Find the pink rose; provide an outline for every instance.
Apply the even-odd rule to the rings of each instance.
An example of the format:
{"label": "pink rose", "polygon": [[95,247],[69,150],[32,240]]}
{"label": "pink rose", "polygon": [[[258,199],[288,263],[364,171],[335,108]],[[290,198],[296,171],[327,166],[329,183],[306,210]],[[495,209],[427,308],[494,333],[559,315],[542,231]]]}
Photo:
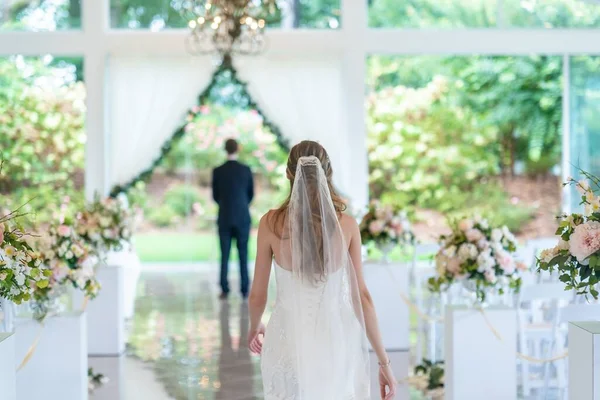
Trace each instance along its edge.
{"label": "pink rose", "polygon": [[472,229],[468,229],[465,233],[465,235],[468,241],[473,243],[478,242],[483,239],[485,238],[482,232],[477,229],[471,228]]}
{"label": "pink rose", "polygon": [[447,271],[454,275],[457,275],[460,271],[460,262],[458,258],[450,258],[447,263]]}
{"label": "pink rose", "polygon": [[384,224],[383,221],[377,220],[373,221],[369,224],[369,231],[374,235],[378,235],[382,232],[384,228]]}
{"label": "pink rose", "polygon": [[459,222],[458,227],[461,231],[466,231],[473,228],[474,224],[472,220],[468,219],[464,219]]}
{"label": "pink rose", "polygon": [[580,263],[586,265],[589,263],[588,257],[600,250],[600,223],[595,221],[589,221],[584,224],[578,225],[571,236],[569,243],[569,249],[571,254],[575,256]]}
{"label": "pink rose", "polygon": [[70,227],[65,225],[61,225],[57,228],[57,232],[60,236],[64,237],[68,237],[70,235],[71,231]]}
{"label": "pink rose", "polygon": [[493,270],[489,269],[491,270],[487,270],[484,272],[484,276],[487,281],[491,283],[495,283],[496,281],[496,277]]}
{"label": "pink rose", "polygon": [[496,259],[500,267],[506,274],[510,274],[514,273],[515,269],[515,264],[514,260],[511,255],[507,252],[506,253],[505,251],[498,254],[496,254]]}

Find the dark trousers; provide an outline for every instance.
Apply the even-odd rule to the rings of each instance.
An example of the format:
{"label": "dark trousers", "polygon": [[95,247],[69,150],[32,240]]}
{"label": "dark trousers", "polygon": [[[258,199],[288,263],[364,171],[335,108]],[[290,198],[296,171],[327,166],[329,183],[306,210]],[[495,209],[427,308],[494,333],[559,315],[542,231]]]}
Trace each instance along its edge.
{"label": "dark trousers", "polygon": [[230,291],[228,279],[228,273],[229,261],[232,239],[235,239],[240,262],[240,290],[243,295],[247,295],[249,290],[248,261],[248,245],[250,230],[250,226],[238,227],[240,226],[219,226],[219,233],[221,253],[221,260],[220,283],[222,292],[226,294]]}

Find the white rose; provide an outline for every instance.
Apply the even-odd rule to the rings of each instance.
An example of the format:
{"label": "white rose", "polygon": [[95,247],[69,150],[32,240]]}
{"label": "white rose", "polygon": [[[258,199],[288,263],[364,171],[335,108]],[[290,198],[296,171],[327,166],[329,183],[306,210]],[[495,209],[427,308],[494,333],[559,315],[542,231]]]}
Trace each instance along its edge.
{"label": "white rose", "polygon": [[74,256],[73,252],[69,251],[67,253],[66,251],[65,257],[68,259],[72,259]]}
{"label": "white rose", "polygon": [[15,276],[15,280],[16,280],[19,286],[23,286],[25,284],[25,280],[26,278],[24,274],[19,274]]}
{"label": "white rose", "polygon": [[491,234],[491,238],[493,242],[500,242],[503,236],[502,230],[496,228],[494,229],[493,229]]}

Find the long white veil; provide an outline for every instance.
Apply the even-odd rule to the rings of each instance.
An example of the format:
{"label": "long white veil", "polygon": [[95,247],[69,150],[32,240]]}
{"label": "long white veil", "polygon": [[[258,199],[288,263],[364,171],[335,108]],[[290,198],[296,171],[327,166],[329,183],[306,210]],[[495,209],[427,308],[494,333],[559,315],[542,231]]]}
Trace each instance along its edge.
{"label": "long white veil", "polygon": [[291,270],[293,279],[291,297],[290,324],[293,328],[290,339],[294,343],[299,400],[369,400],[369,368],[368,347],[362,310],[355,272],[348,251],[348,246],[339,222],[339,216],[333,204],[325,173],[318,157],[300,157],[298,162],[287,215],[282,235],[281,262],[283,268]]}

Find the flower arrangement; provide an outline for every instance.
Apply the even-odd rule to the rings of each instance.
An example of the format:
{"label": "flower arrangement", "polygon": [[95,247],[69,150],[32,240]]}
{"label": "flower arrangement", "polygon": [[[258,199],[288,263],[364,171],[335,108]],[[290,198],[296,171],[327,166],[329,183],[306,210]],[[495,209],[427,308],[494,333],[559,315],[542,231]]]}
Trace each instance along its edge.
{"label": "flower arrangement", "polygon": [[98,388],[109,382],[109,379],[102,374],[100,373],[94,373],[96,372],[92,368],[88,368],[88,392],[91,393],[97,389]]}
{"label": "flower arrangement", "polygon": [[516,262],[513,255],[517,247],[516,239],[506,226],[499,228],[491,228],[487,220],[480,217],[472,219],[464,219],[458,222],[451,223],[452,233],[448,235],[441,235],[441,248],[435,257],[437,276],[429,279],[429,289],[433,292],[440,292],[446,289],[457,280],[470,283],[479,301],[485,301],[486,293],[489,289],[498,289],[499,294],[503,294],[506,287],[518,292],[521,282],[518,271],[526,268],[524,264]]}
{"label": "flower arrangement", "polygon": [[77,234],[75,225],[68,219],[64,219],[61,223],[51,225],[48,230],[47,234],[40,242],[44,262],[48,265],[52,272],[51,284],[60,285],[70,283],[74,287],[85,292],[87,297],[94,298],[101,287],[95,278],[95,272],[94,268],[98,262],[98,258],[94,248],[90,246]]}
{"label": "flower arrangement", "polygon": [[401,210],[390,205],[383,205],[378,201],[374,200],[370,204],[367,212],[364,216],[360,224],[360,232],[363,243],[374,243],[380,247],[392,244],[405,245],[414,244],[415,240],[415,236],[411,229],[406,213]]}
{"label": "flower arrangement", "polygon": [[444,361],[438,361],[434,362],[424,359],[422,364],[416,366],[414,370],[414,374],[408,378],[408,382],[411,386],[420,391],[425,395],[433,399],[443,399],[444,395]]}
{"label": "flower arrangement", "polygon": [[600,190],[600,178],[581,170],[586,179],[577,181],[571,177],[564,185],[575,186],[581,195],[581,203],[584,207],[584,214],[575,213],[559,216],[560,222],[556,234],[559,238],[558,244],[553,248],[544,250],[537,260],[538,271],[545,271],[552,272],[556,270],[560,274],[559,278],[565,285],[565,290],[577,290],[578,294],[586,296],[590,295],[597,300],[599,293],[596,286],[600,280],[600,197],[595,194],[595,190]]}
{"label": "flower arrangement", "polygon": [[42,263],[41,255],[30,246],[27,241],[28,235],[22,227],[12,221],[12,213],[0,218],[0,297],[18,304],[31,299],[36,288],[44,288],[48,286],[51,273]]}
{"label": "flower arrangement", "polygon": [[95,249],[99,254],[103,254],[109,251],[117,251],[122,250],[125,245],[130,243],[132,237],[135,218],[134,212],[125,205],[122,201],[110,197],[102,199],[97,198],[92,202],[88,204],[84,211],[77,214],[76,229],[78,236],[87,244]]}

